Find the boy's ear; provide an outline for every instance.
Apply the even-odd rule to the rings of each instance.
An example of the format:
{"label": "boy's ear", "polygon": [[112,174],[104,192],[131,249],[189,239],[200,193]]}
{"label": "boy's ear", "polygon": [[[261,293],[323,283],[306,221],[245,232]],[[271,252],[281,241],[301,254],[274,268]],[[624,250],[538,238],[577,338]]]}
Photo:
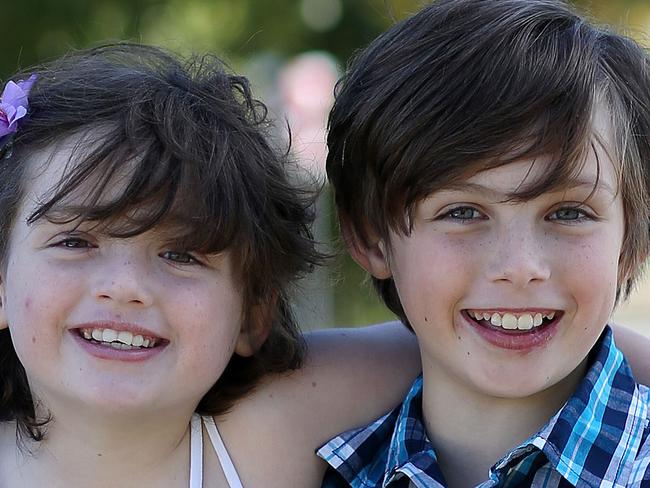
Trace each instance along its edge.
{"label": "boy's ear", "polygon": [[270,312],[275,309],[276,295],[270,303],[258,304],[251,307],[247,319],[243,321],[241,330],[235,346],[235,351],[239,356],[246,357],[252,356],[257,352],[267,339],[271,329],[272,319]]}
{"label": "boy's ear", "polygon": [[382,239],[376,236],[374,232],[366,232],[369,236],[367,241],[360,237],[358,233],[354,228],[349,219],[345,218],[341,218],[341,232],[348,251],[354,260],[362,267],[376,278],[381,279],[389,279],[392,275],[389,263],[386,245]]}

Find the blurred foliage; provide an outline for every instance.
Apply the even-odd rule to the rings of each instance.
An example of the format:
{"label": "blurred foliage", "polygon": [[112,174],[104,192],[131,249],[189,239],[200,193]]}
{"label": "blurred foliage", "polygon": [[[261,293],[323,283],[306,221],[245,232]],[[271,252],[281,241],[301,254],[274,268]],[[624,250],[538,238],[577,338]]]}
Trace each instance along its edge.
{"label": "blurred foliage", "polygon": [[[0,52],[0,79],[5,79],[18,69],[58,56],[71,49],[85,47],[107,40],[133,40],[162,45],[181,52],[198,52],[211,51],[225,57],[235,69],[251,74],[251,70],[269,70],[278,65],[276,61],[265,64],[264,59],[283,60],[304,51],[321,50],[331,52],[343,65],[356,49],[363,46],[395,21],[416,11],[424,2],[420,0],[27,0],[15,1],[3,0],[3,48]],[[334,319],[338,324],[361,324],[390,317],[387,311],[379,304],[360,269],[343,252],[340,261],[331,274],[336,308]],[[628,25],[632,35],[643,42],[644,32],[650,30],[650,2],[646,0],[575,0],[578,4],[600,20],[616,25]],[[337,234],[331,211],[325,213],[333,236]],[[273,86],[257,88],[264,97],[270,97]],[[265,80],[265,75],[252,77]]]}
{"label": "blurred foliage", "polygon": [[[0,77],[5,78],[18,68],[59,55],[72,48],[80,48],[108,39],[127,39],[159,44],[183,51],[214,51],[227,54],[236,66],[253,54],[268,51],[282,58],[308,50],[326,50],[344,62],[356,48],[364,45],[393,22],[417,10],[423,0],[44,0],[3,1],[3,48],[0,52]],[[592,11],[595,16],[616,24],[624,23],[643,31],[650,23],[650,3],[646,0],[584,0],[576,2]],[[319,26],[309,25],[308,17],[325,17],[335,10],[333,23]]]}

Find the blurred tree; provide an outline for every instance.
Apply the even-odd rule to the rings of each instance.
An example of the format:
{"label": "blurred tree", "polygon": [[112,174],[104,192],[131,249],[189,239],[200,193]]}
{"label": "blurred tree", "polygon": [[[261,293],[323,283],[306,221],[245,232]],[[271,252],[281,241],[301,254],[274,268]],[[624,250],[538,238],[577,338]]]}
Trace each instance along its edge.
{"label": "blurred tree", "polygon": [[[236,65],[252,54],[268,50],[283,58],[309,49],[330,51],[340,60],[346,60],[356,48],[364,45],[393,22],[417,10],[422,0],[124,0],[35,0],[5,1],[3,6],[3,48],[0,52],[0,76],[5,77],[18,68],[59,55],[69,49],[83,47],[108,39],[129,39],[155,43],[182,50],[226,52]],[[596,16],[610,22],[630,24],[641,31],[650,25],[650,3],[645,0],[583,0],[576,2],[591,9]]]}

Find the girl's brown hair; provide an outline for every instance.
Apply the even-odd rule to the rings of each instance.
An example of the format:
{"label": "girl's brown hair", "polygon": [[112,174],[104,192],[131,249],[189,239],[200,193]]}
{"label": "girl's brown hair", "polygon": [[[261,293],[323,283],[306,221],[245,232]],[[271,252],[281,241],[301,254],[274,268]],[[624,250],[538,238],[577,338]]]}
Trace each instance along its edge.
{"label": "girl's brown hair", "polygon": [[[11,229],[24,195],[30,172],[30,156],[72,136],[78,142],[67,173],[51,195],[28,219],[29,224],[40,219],[98,223],[111,235],[121,238],[136,235],[161,225],[172,226],[184,248],[209,254],[228,249],[236,264],[244,301],[244,321],[265,320],[271,324],[269,337],[253,357],[234,356],[219,379],[198,405],[198,413],[215,415],[225,412],[237,398],[249,391],[263,374],[299,367],[304,348],[288,302],[291,283],[320,260],[310,232],[313,193],[289,181],[289,160],[270,145],[266,106],[252,97],[247,79],[229,73],[219,60],[211,56],[184,60],[155,47],[124,43],[75,52],[51,63],[33,68],[13,79],[35,74],[38,78],[29,95],[29,113],[0,164],[0,257],[6,262]],[[20,431],[40,440],[43,422],[35,417],[34,403],[25,374],[12,345],[9,330],[0,330],[0,420],[17,420]],[[70,208],[65,198],[91,182],[93,189],[82,204]],[[119,195],[112,194],[114,177],[126,175],[130,178]]]}

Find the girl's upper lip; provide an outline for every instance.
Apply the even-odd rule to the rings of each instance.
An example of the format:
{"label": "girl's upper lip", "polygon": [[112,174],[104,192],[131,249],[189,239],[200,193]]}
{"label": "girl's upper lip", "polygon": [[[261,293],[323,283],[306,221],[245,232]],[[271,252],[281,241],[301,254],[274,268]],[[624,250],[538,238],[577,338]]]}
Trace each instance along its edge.
{"label": "girl's upper lip", "polygon": [[69,329],[110,329],[118,332],[123,331],[127,331],[132,333],[135,335],[139,335],[146,336],[162,340],[167,340],[166,338],[162,337],[157,333],[149,329],[133,323],[126,322],[104,321],[90,321],[92,322],[77,323]]}
{"label": "girl's upper lip", "polygon": [[519,308],[497,307],[467,307],[463,309],[466,310],[479,312],[486,313],[511,313],[511,314],[532,312],[535,313],[556,313],[564,311],[561,309],[549,307],[525,307]]}

